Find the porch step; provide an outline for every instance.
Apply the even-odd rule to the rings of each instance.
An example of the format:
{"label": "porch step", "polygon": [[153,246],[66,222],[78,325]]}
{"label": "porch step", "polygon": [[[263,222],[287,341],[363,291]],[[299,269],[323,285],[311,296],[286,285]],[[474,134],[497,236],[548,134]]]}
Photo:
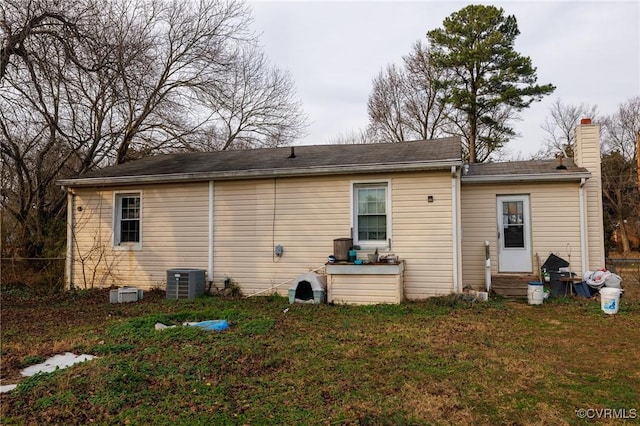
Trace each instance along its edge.
{"label": "porch step", "polygon": [[506,275],[502,274],[500,275],[492,276],[492,292],[498,295],[509,298],[526,298],[528,291],[528,283],[531,281],[538,281],[539,279],[537,276],[520,274]]}

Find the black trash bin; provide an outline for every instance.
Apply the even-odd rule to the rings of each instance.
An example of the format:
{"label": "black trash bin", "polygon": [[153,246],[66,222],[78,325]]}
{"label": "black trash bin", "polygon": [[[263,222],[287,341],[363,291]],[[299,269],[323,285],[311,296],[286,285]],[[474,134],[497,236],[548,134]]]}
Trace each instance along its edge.
{"label": "black trash bin", "polygon": [[552,297],[562,297],[571,294],[569,286],[572,283],[565,281],[561,281],[560,278],[570,276],[569,272],[549,271],[550,281],[550,291]]}
{"label": "black trash bin", "polygon": [[549,275],[550,292],[552,297],[562,297],[571,294],[568,286],[572,283],[560,281],[560,277],[570,277],[569,272],[560,272],[560,268],[565,268],[569,266],[569,262],[551,253],[542,266],[542,269],[546,271]]}

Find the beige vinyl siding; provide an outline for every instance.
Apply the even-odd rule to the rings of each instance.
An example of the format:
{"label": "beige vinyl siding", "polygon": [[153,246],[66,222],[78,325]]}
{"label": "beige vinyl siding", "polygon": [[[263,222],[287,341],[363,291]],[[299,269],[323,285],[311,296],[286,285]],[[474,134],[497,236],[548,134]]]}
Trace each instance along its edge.
{"label": "beige vinyl siding", "polygon": [[[344,176],[304,178],[286,178],[232,182],[220,181],[215,183],[214,277],[218,287],[227,276],[237,282],[246,294],[267,290],[284,283],[276,289],[284,295],[291,284],[286,282],[303,273],[323,266],[329,254],[333,254],[333,239],[350,237],[352,220],[351,201],[351,187],[355,182],[378,181],[390,181],[392,212],[392,252],[406,261],[404,293],[407,297],[417,299],[450,292],[452,288],[452,254],[451,209],[450,178],[448,173],[414,173],[410,174]],[[280,258],[273,256],[275,244],[283,245],[284,255]],[[427,203],[428,195],[434,195],[434,203]],[[366,258],[366,251],[358,253],[361,258]]]}
{"label": "beige vinyl siding", "polygon": [[[451,178],[448,171],[383,174],[257,179],[234,181],[217,181],[213,183],[213,267],[214,285],[221,289],[227,277],[237,283],[246,296],[259,292],[266,295],[275,290],[285,296],[291,281],[299,275],[315,269],[322,271],[329,255],[333,254],[333,239],[351,237],[352,216],[352,185],[356,182],[387,181],[391,192],[391,252],[405,261],[404,294],[407,299],[420,299],[439,294],[449,294],[453,289]],[[131,285],[146,288],[165,285],[167,268],[208,268],[209,215],[209,183],[203,182],[178,185],[159,184],[116,188],[121,192],[142,192],[142,250],[123,250],[112,247],[114,189],[76,189],[75,204],[84,208],[75,214],[77,244],[74,248],[73,281],[76,286]],[[274,256],[274,245],[283,245],[283,257]],[[367,252],[361,250],[360,257],[366,259]],[[95,275],[89,280],[86,275],[93,271]],[[435,201],[428,202],[430,194]]]}
{"label": "beige vinyl siding", "polygon": [[340,304],[371,304],[394,303],[399,303],[403,300],[401,287],[402,275],[332,275],[328,283],[329,289],[329,301]]}
{"label": "beige vinyl siding", "polygon": [[[392,203],[393,209],[393,242],[391,251],[406,260],[404,275],[404,296],[408,299],[421,299],[437,295],[448,294],[453,291],[453,249],[451,175],[447,172],[434,172],[425,174],[398,176],[393,179]],[[433,203],[428,202],[428,196],[433,196]]]}
{"label": "beige vinyl siding", "polygon": [[[164,287],[166,280],[166,270],[176,267],[206,269],[208,256],[208,185],[204,183],[187,185],[161,185],[118,188],[114,190],[76,189],[74,221],[73,284],[81,288],[130,285],[141,288]],[[115,192],[141,193],[141,250],[135,250],[113,247],[113,213]]]}
{"label": "beige vinyl siding", "polygon": [[491,249],[490,253],[492,274],[498,274],[497,243],[497,213],[496,198],[500,195],[530,195],[532,265],[535,270],[535,253],[543,263],[551,252],[569,261],[569,254],[573,271],[580,272],[582,268],[580,257],[581,243],[580,238],[579,187],[578,183],[537,183],[539,184],[481,185],[462,185],[462,226],[463,286],[471,285],[477,288],[484,287],[485,267],[485,258],[484,241],[489,240]]}
{"label": "beige vinyl siding", "polygon": [[[310,270],[322,267],[333,250],[333,239],[350,236],[349,207],[349,188],[343,179],[335,178],[320,179],[316,178],[276,178],[268,179],[237,181],[215,181],[214,210],[214,282],[219,288],[227,277],[239,284],[243,292],[247,295],[272,288],[286,295],[288,283],[275,288],[280,284]],[[281,258],[274,255],[274,245],[283,245],[284,253]]]}

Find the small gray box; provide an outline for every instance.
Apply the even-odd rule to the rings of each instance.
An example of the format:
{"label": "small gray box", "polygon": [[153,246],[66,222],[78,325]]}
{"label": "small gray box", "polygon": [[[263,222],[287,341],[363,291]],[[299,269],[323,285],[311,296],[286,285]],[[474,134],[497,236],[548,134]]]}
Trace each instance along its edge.
{"label": "small gray box", "polygon": [[138,289],[134,288],[123,288],[118,290],[118,302],[121,303],[135,302],[138,301],[138,296],[139,294]]}
{"label": "small gray box", "polygon": [[167,276],[166,299],[193,299],[204,294],[205,286],[205,270],[193,269],[174,269],[170,270],[167,270]]}
{"label": "small gray box", "polygon": [[131,287],[123,287],[125,288],[111,289],[109,295],[110,303],[122,303],[135,302],[143,298],[143,290]]}

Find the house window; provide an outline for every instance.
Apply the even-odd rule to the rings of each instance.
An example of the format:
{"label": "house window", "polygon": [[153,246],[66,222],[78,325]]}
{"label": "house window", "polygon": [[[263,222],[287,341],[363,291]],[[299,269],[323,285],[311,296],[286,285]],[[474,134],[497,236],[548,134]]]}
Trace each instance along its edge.
{"label": "house window", "polygon": [[381,183],[372,183],[354,184],[354,244],[365,246],[375,247],[386,246],[390,238],[389,226],[390,224],[388,206],[388,185],[385,181]]}
{"label": "house window", "polygon": [[114,245],[119,246],[138,246],[141,242],[141,197],[140,193],[122,193],[116,194],[115,203]]}

